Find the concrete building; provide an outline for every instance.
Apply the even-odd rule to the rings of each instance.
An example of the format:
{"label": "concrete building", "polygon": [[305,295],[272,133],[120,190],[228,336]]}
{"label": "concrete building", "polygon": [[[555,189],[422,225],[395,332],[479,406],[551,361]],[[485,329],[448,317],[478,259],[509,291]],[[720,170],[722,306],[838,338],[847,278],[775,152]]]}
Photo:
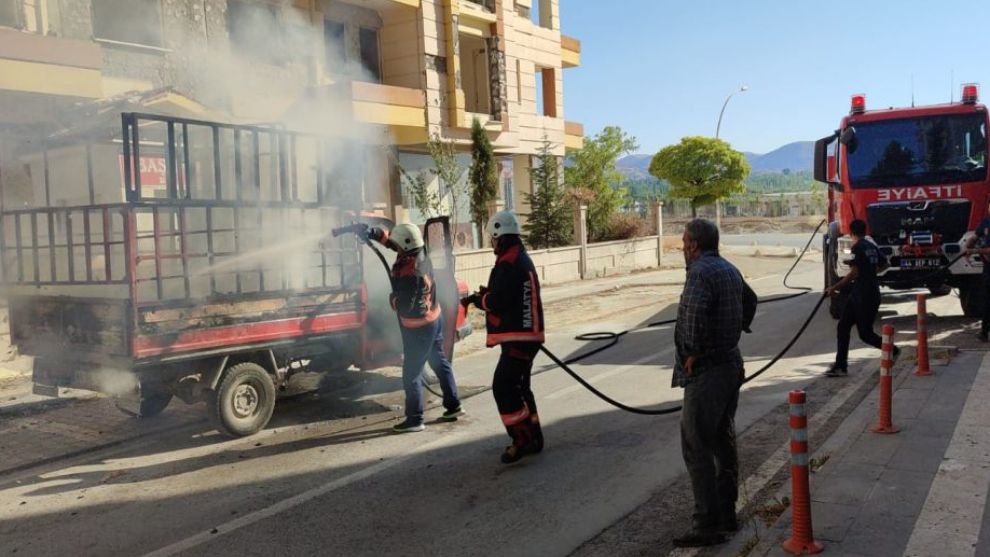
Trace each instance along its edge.
{"label": "concrete building", "polygon": [[[223,118],[238,123],[276,123],[349,137],[378,146],[363,155],[363,201],[395,218],[422,218],[411,206],[407,180],[401,178],[431,166],[426,147],[431,136],[455,143],[458,152],[466,153],[472,119],[481,120],[501,160],[502,205],[526,213],[522,195],[531,191],[528,174],[532,158],[546,138],[557,156],[582,145],[582,126],[564,120],[563,69],[580,65],[580,42],[561,34],[558,0],[175,0],[0,0],[0,165],[8,194],[24,183],[18,203],[37,203],[30,193],[30,165],[22,163],[25,145],[67,126],[89,106],[114,107],[112,100],[141,94],[140,105],[152,112],[164,107],[203,119]],[[467,155],[457,157],[466,171]],[[466,222],[466,211],[456,219]]]}

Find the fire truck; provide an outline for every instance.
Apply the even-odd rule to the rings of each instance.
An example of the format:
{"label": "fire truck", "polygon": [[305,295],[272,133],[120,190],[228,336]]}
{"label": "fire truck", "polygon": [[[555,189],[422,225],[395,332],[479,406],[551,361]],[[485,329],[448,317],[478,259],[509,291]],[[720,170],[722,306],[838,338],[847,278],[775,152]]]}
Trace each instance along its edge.
{"label": "fire truck", "polygon": [[[12,341],[21,352],[34,357],[34,392],[57,397],[62,386],[113,394],[120,409],[141,417],[159,414],[176,397],[189,404],[205,401],[208,415],[219,430],[234,437],[253,434],[268,424],[279,392],[293,374],[303,370],[341,372],[353,366],[367,370],[396,362],[402,350],[396,318],[388,306],[389,280],[379,260],[368,256],[356,235],[331,236],[332,228],[359,222],[388,228],[389,219],[339,207],[343,187],[361,189],[361,184],[335,182],[341,176],[325,163],[340,141],[270,126],[247,126],[143,113],[117,113],[114,125],[92,125],[52,135],[18,158],[30,179],[33,203],[0,207],[0,246]],[[459,300],[468,288],[455,280],[450,227],[445,217],[428,221],[424,235],[435,272],[446,326],[447,352],[452,356],[454,341],[471,332]]]}
{"label": "fire truck", "polygon": [[[980,315],[983,296],[979,283],[983,262],[960,256],[982,217],[986,216],[990,183],[987,173],[987,108],[978,102],[978,86],[969,83],[962,88],[961,101],[940,105],[867,110],[865,95],[852,95],[850,113],[842,119],[838,130],[815,143],[814,179],[828,185],[828,229],[823,239],[824,278],[826,287],[835,283],[849,270],[846,260],[851,252],[850,223],[857,218],[867,222],[868,234],[888,263],[878,274],[881,285],[896,289],[928,288],[934,295],[945,295],[956,287],[965,316]],[[830,312],[837,318],[843,301],[841,296],[831,300]]]}

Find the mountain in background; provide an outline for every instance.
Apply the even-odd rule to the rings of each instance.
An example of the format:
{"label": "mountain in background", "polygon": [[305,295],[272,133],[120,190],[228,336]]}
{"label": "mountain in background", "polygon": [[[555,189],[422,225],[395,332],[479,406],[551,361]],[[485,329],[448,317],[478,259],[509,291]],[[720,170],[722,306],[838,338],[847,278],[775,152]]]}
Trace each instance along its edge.
{"label": "mountain in background", "polygon": [[[784,145],[766,154],[744,153],[751,166],[754,173],[766,172],[771,173],[778,173],[787,170],[794,172],[811,171],[813,162],[814,141],[799,141]],[[641,154],[634,154],[622,158],[617,161],[617,168],[627,179],[636,180],[651,179],[648,169],[653,155]]]}

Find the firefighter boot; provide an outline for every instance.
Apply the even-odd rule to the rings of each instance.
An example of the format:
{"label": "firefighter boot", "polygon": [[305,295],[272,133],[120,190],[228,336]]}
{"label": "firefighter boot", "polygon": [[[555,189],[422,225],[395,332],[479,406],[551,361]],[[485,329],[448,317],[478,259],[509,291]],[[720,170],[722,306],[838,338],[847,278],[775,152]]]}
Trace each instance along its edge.
{"label": "firefighter boot", "polygon": [[529,424],[530,424],[533,437],[534,448],[533,452],[534,454],[539,453],[543,450],[544,444],[544,438],[538,414],[532,413],[529,418]]}
{"label": "firefighter boot", "polygon": [[508,446],[501,455],[501,462],[504,464],[510,464],[516,462],[525,456],[537,453],[533,430],[528,420],[511,426],[505,426],[513,440],[512,445]]}

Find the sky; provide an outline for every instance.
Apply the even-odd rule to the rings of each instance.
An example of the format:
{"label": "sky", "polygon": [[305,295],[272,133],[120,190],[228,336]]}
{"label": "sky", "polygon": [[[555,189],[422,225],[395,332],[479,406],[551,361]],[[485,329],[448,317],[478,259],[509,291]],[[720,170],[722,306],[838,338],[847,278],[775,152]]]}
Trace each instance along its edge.
{"label": "sky", "polygon": [[990,59],[987,23],[990,19],[990,3],[983,0],[957,1],[875,0],[816,2],[808,0],[561,0],[561,32],[582,41],[581,67],[564,70],[565,118],[582,123],[589,137],[607,125],[617,125],[638,139],[641,153],[652,153],[689,135],[714,136],[720,109],[727,96],[746,84],[750,90],[732,96],[722,119],[720,136],[738,150],[765,153],[792,141],[815,140],[832,132],[849,108],[850,95],[864,93],[868,108],[911,105],[912,77],[917,105],[949,102],[951,93],[958,102],[962,82],[981,82],[981,101],[990,102]]}

